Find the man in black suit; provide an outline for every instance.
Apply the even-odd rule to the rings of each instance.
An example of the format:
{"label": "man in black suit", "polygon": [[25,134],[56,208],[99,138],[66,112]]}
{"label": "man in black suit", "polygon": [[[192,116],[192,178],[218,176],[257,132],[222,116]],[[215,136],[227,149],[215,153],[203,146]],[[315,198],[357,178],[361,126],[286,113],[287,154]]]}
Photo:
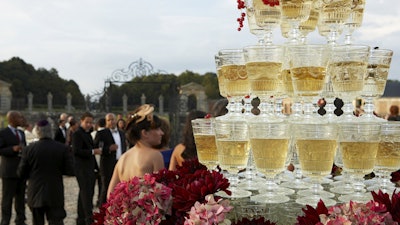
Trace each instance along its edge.
{"label": "man in black suit", "polygon": [[67,114],[63,113],[62,113],[58,122],[58,127],[55,132],[54,136],[54,140],[55,140],[61,143],[65,144],[66,142],[67,130],[66,126],[67,118]]}
{"label": "man in black suit", "polygon": [[21,225],[25,224],[26,217],[25,216],[25,198],[26,180],[22,179],[17,176],[17,169],[21,158],[20,153],[25,145],[26,147],[26,142],[24,132],[16,128],[23,125],[24,119],[21,113],[17,111],[10,111],[7,113],[8,127],[0,130],[0,152],[1,158],[0,175],[2,179],[2,190],[1,213],[1,225],[9,225],[12,214],[12,204],[14,200],[16,214],[15,225]]}
{"label": "man in black suit", "polygon": [[79,189],[79,193],[77,210],[78,216],[77,221],[77,225],[90,225],[93,221],[92,215],[93,205],[93,201],[95,182],[95,169],[97,165],[94,154],[101,154],[101,149],[97,148],[94,148],[93,140],[90,132],[92,131],[93,123],[93,116],[90,112],[86,112],[81,116],[80,123],[80,127],[73,133],[72,138],[72,149],[74,154],[75,170],[75,175],[78,183]]}
{"label": "man in black suit", "polygon": [[39,140],[31,144],[24,149],[17,173],[22,178],[29,179],[27,195],[27,203],[31,210],[34,225],[45,225],[45,215],[49,225],[63,225],[63,221],[66,216],[66,212],[64,208],[64,196],[63,175],[73,175],[73,168],[72,159],[67,146],[52,139],[53,133],[50,123],[46,120],[41,120],[36,125],[35,129],[38,136]]}
{"label": "man in black suit", "polygon": [[94,143],[97,148],[101,142],[103,146],[100,161],[100,165],[101,187],[99,203],[101,207],[101,205],[106,202],[107,194],[108,187],[114,170],[115,165],[120,157],[126,150],[127,146],[126,142],[125,133],[117,128],[116,118],[113,113],[109,113],[105,116],[106,124],[106,129],[101,130],[97,132],[95,138]]}

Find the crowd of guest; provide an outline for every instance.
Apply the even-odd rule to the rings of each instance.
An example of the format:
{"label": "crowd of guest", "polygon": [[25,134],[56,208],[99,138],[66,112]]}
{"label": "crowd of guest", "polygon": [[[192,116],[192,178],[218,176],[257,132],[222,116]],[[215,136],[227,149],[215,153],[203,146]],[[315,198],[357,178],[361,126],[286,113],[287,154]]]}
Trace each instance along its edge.
{"label": "crowd of guest", "polygon": [[[79,189],[79,193],[77,197],[77,225],[90,225],[93,221],[93,209],[105,203],[112,190],[119,182],[128,180],[135,176],[141,177],[146,173],[152,173],[164,168],[174,170],[185,161],[197,157],[197,152],[190,120],[206,117],[206,112],[196,110],[190,111],[187,115],[186,122],[181,132],[181,142],[175,146],[170,146],[170,140],[171,128],[168,120],[155,114],[153,106],[145,104],[128,114],[125,119],[113,113],[108,113],[102,118],[96,118],[89,112],[83,113],[78,120],[72,116],[65,113],[61,113],[54,130],[49,121],[45,119],[33,122],[27,121],[23,114],[17,111],[8,111],[7,116],[8,126],[0,131],[0,154],[1,158],[0,171],[2,182],[1,215],[1,225],[9,225],[12,217],[12,208],[15,208],[15,225],[26,225],[25,204],[31,209],[33,225],[44,225],[47,218],[48,224],[61,225],[67,215],[64,206],[64,195],[63,176],[75,176]],[[217,102],[212,109],[212,116],[218,116],[225,114],[227,101],[223,100]],[[399,120],[399,106],[391,106],[389,120]],[[98,196],[94,196],[97,180]],[[96,206],[92,203],[97,200]]]}
{"label": "crowd of guest", "polygon": [[[20,111],[11,111],[6,114],[8,126],[0,131],[1,176],[2,180],[1,225],[9,225],[12,217],[12,208],[15,209],[15,224],[20,225],[27,224],[25,213],[25,203],[32,212],[32,221],[34,225],[50,224],[54,225],[62,224],[67,215],[64,206],[64,195],[63,176],[75,176],[79,189],[79,193],[77,197],[77,225],[88,225],[94,222],[92,218],[95,200],[97,200],[96,206],[100,206],[105,203],[109,194],[118,183],[136,176],[140,177],[147,173],[152,173],[164,168],[169,169],[171,158],[188,155],[192,158],[197,156],[192,133],[187,131],[192,127],[186,127],[183,133],[192,137],[182,139],[183,148],[173,155],[174,149],[169,143],[171,128],[168,119],[155,115],[153,106],[145,104],[129,114],[126,119],[112,113],[107,113],[104,118],[96,118],[89,112],[83,113],[78,120],[72,116],[65,113],[60,114],[54,127],[49,119],[44,119],[29,123]],[[196,117],[205,117],[205,112],[197,112]],[[98,196],[94,196],[97,180]]]}

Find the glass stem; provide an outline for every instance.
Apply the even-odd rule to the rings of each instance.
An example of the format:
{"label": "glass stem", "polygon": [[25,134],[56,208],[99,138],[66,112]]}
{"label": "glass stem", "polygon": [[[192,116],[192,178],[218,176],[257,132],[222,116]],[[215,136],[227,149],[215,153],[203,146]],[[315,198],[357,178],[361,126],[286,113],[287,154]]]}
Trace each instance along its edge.
{"label": "glass stem", "polygon": [[369,96],[366,96],[365,99],[364,112],[365,112],[364,116],[371,117],[375,117],[374,112],[374,107],[375,109],[373,102],[373,97]]}
{"label": "glass stem", "polygon": [[282,112],[282,110],[283,100],[281,96],[277,96],[275,102],[275,115],[279,116],[277,117],[282,117],[284,116]]}
{"label": "glass stem", "polygon": [[362,195],[362,194],[364,190],[364,186],[365,186],[363,182],[363,178],[361,177],[353,177],[353,181],[354,195]]}

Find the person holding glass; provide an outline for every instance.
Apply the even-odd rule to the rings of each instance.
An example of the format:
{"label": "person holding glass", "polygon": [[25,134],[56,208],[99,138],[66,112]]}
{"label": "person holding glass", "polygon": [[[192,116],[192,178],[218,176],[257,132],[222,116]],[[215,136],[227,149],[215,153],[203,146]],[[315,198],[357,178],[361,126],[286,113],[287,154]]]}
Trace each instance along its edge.
{"label": "person holding glass", "polygon": [[90,112],[86,112],[82,114],[80,121],[80,126],[77,131],[72,134],[72,149],[74,154],[75,170],[75,174],[79,187],[79,193],[77,209],[78,218],[77,219],[77,225],[90,225],[93,221],[92,215],[93,205],[93,200],[96,176],[95,174],[95,170],[97,166],[97,163],[95,159],[95,155],[101,154],[101,150],[98,148],[94,148],[91,132],[93,125],[93,116]]}
{"label": "person holding glass", "polygon": [[94,146],[99,148],[103,151],[100,157],[100,164],[99,169],[101,180],[101,184],[99,202],[100,207],[106,201],[107,191],[115,166],[121,155],[125,153],[127,147],[125,135],[123,131],[117,128],[116,118],[113,113],[108,113],[105,117],[105,129],[99,130],[96,134],[94,140]]}

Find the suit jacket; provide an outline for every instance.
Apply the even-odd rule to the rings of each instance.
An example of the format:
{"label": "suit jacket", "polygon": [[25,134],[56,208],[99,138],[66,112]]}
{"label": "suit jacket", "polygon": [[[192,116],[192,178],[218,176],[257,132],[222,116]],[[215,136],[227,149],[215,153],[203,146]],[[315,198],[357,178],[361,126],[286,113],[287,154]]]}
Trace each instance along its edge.
{"label": "suit jacket", "polygon": [[64,207],[64,196],[63,175],[73,175],[73,166],[72,159],[67,146],[49,138],[43,138],[38,141],[29,145],[24,149],[20,163],[17,172],[19,176],[25,179],[29,179],[27,194],[27,202],[29,207],[42,207],[46,206],[53,207]]}
{"label": "suit jacket", "polygon": [[[19,142],[16,136],[12,130],[8,126],[0,131],[0,154],[1,156],[0,175],[3,178],[18,178],[17,173],[17,168],[21,158],[18,153],[12,150],[12,147],[19,144]],[[20,135],[20,139],[23,145],[26,146],[25,136],[24,132],[20,130],[19,135]]]}
{"label": "suit jacket", "polygon": [[[54,140],[55,140],[61,143],[66,143],[66,136],[64,136],[62,128],[58,127],[56,131],[55,130]],[[65,130],[65,134],[67,134],[67,130],[65,128],[64,132]]]}
{"label": "suit jacket", "polygon": [[95,157],[92,153],[93,148],[94,150],[93,140],[91,136],[90,132],[86,132],[82,127],[79,127],[76,132],[72,133],[72,148],[74,156],[75,168],[76,174],[86,174],[89,176],[93,176],[94,170],[98,167],[96,162]]}
{"label": "suit jacket", "polygon": [[[117,162],[116,157],[116,151],[110,151],[109,149],[111,145],[115,143],[111,130],[107,128],[97,132],[94,141],[94,145],[97,149],[99,142],[99,141],[103,141],[104,144],[102,153],[100,159],[100,171],[102,175],[105,175],[110,177],[111,178],[116,162]],[[126,150],[127,146],[126,143],[126,139],[125,135],[122,131],[118,130],[119,135],[121,139],[121,143],[122,155]]]}

